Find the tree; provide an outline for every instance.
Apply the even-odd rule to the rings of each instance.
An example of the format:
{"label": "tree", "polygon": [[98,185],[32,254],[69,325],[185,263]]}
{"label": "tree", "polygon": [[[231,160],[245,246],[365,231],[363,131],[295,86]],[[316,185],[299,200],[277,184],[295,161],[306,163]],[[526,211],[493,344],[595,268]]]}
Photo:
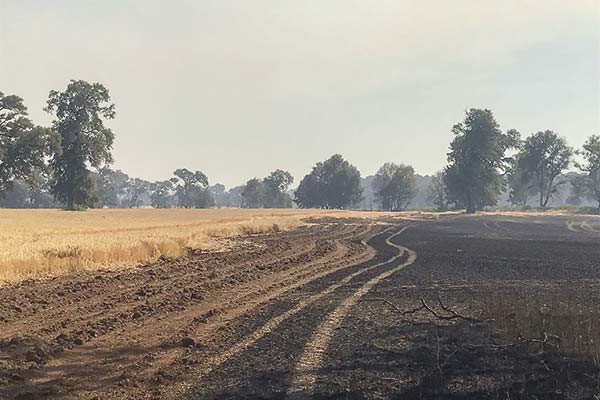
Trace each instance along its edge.
{"label": "tree", "polygon": [[109,91],[100,83],[90,83],[80,80],[72,80],[64,92],[52,90],[49,95],[46,112],[55,114],[56,119],[53,123],[53,129],[59,133],[61,152],[55,154],[52,160],[54,175],[52,189],[56,198],[66,204],[67,209],[93,206],[96,200],[94,193],[94,186],[88,167],[99,168],[113,161],[111,151],[114,139],[114,135],[112,131],[104,126],[104,121],[115,118],[115,105],[110,102]]}
{"label": "tree", "polygon": [[48,170],[46,159],[51,153],[57,150],[57,135],[49,129],[37,126],[28,118],[27,108],[23,103],[23,99],[14,95],[5,95],[0,91],[0,199],[4,196],[6,191],[10,190],[14,182],[18,180],[28,184],[33,184],[37,174],[42,174]]}
{"label": "tree", "polygon": [[315,165],[310,173],[304,177],[295,193],[295,201],[299,207],[306,208],[344,209],[360,202],[362,195],[361,178],[360,173],[356,167],[352,165],[340,155],[336,154],[324,162],[320,162]]}
{"label": "tree", "polygon": [[547,130],[538,132],[528,137],[525,141],[518,157],[517,162],[527,178],[531,180],[536,191],[539,195],[539,203],[540,207],[546,207],[549,200],[556,191],[559,183],[556,179],[560,174],[568,168],[570,163],[573,152],[572,148],[568,146],[566,140],[560,137],[553,131]]}
{"label": "tree", "polygon": [[449,165],[444,170],[444,182],[447,188],[448,200],[460,207],[465,207],[468,213],[472,213],[487,206],[496,205],[498,197],[504,187],[502,176],[508,169],[510,158],[505,155],[507,151],[518,146],[519,140],[519,135],[517,131],[511,130],[503,134],[491,111],[486,109],[468,109],[464,121],[453,126],[452,131],[455,136],[451,143],[448,158]]}
{"label": "tree", "polygon": [[263,187],[264,191],[263,204],[264,208],[292,208],[292,201],[287,191],[289,187],[293,182],[293,176],[288,171],[284,171],[280,169],[274,171],[267,177],[263,179]]}
{"label": "tree", "polygon": [[150,198],[152,207],[157,208],[166,208],[170,207],[172,196],[173,187],[173,183],[169,180],[159,181],[155,182],[150,185]]}
{"label": "tree", "polygon": [[98,207],[119,207],[121,201],[127,194],[129,180],[130,180],[129,176],[120,170],[114,170],[106,166],[101,168],[100,168],[96,174],[92,174],[95,181],[95,189]]}
{"label": "tree", "polygon": [[242,208],[259,208],[263,207],[263,200],[265,196],[265,188],[263,182],[257,178],[253,178],[248,180],[241,194],[242,198]]}
{"label": "tree", "polygon": [[576,165],[585,175],[583,182],[584,187],[588,198],[597,202],[598,204],[598,211],[600,214],[600,135],[591,135],[584,144],[582,149],[577,153],[583,157],[584,161],[583,163],[576,163]]}
{"label": "tree", "polygon": [[510,188],[509,195],[509,201],[514,206],[526,207],[530,196],[535,194],[532,190],[533,186],[529,174],[522,167],[522,163],[518,154],[507,174],[507,181]]}
{"label": "tree", "polygon": [[175,193],[177,197],[177,201],[178,207],[189,208],[208,208],[214,206],[214,200],[208,186],[208,179],[205,174],[200,171],[193,172],[184,168],[174,171],[175,178],[171,178],[171,182],[175,185]]}
{"label": "tree", "polygon": [[447,211],[449,206],[446,192],[448,192],[444,182],[444,173],[440,171],[433,175],[431,182],[427,189],[426,200],[430,203],[434,205],[438,211]]}
{"label": "tree", "polygon": [[414,169],[410,166],[402,164],[399,165],[387,162],[377,172],[373,183],[377,200],[381,203],[382,209],[390,211],[399,211],[405,209],[416,194],[416,185]]}
{"label": "tree", "polygon": [[134,208],[139,207],[142,203],[142,195],[146,194],[150,188],[150,182],[138,178],[128,179],[125,189],[125,199],[124,205],[129,208]]}

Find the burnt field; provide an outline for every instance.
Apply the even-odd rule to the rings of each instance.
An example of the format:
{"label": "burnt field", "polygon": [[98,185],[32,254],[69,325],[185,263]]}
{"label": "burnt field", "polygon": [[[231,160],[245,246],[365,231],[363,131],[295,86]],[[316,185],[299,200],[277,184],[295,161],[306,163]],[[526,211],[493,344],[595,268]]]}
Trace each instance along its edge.
{"label": "burnt field", "polygon": [[445,216],[435,220],[383,220],[377,223],[359,219],[327,219],[291,231],[244,237],[234,249],[218,253],[195,252],[124,271],[88,271],[46,280],[30,280],[2,288],[0,307],[0,398],[40,399],[44,398],[217,399],[239,398],[458,399],[600,399],[600,233],[593,222],[582,217],[485,215],[481,216]]}

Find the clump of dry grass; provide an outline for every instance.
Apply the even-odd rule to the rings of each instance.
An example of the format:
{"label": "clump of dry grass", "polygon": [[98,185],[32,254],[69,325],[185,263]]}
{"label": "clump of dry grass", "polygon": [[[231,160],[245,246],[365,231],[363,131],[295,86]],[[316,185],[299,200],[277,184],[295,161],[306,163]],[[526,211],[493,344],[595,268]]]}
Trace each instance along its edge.
{"label": "clump of dry grass", "polygon": [[112,210],[105,209],[80,212],[68,212],[60,210],[0,210],[0,281],[12,281],[30,277],[68,273],[73,271],[103,267],[118,267],[133,266],[139,263],[153,260],[161,256],[178,256],[183,254],[188,247],[219,251],[227,246],[230,238],[242,235],[267,233],[294,228],[304,224],[304,219],[323,216],[372,218],[384,216],[390,213],[304,210],[292,209],[270,210],[220,209],[197,210],[193,209],[170,209],[162,210],[150,209]]}

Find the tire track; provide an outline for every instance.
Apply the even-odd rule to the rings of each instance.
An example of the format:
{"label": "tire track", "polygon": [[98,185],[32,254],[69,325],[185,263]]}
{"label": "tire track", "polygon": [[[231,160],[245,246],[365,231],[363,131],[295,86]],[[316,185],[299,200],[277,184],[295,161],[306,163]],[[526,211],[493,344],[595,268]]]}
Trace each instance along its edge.
{"label": "tire track", "polygon": [[409,254],[407,260],[395,267],[376,276],[365,283],[332,311],[321,324],[306,345],[293,373],[286,395],[288,399],[310,398],[314,397],[314,390],[318,371],[322,364],[324,354],[336,330],[354,305],[378,283],[400,270],[412,264],[416,259],[416,252],[405,247],[392,243],[391,239],[400,234],[409,227],[405,227],[395,234],[386,239],[387,244],[399,250],[399,254],[382,264],[394,262],[405,254]]}
{"label": "tire track", "polygon": [[[404,255],[404,250],[389,241],[404,231],[407,227],[406,226],[386,239],[386,244],[390,245],[400,250],[399,254],[393,256],[385,261],[377,263],[350,274],[339,281],[326,287],[325,289],[302,300],[296,303],[294,307],[270,319],[257,329],[240,341],[231,346],[226,350],[205,360],[204,366],[196,370],[190,381],[197,382],[201,381],[209,374],[221,365],[230,359],[254,344],[261,339],[270,333],[285,321],[297,314],[308,306],[324,298],[343,286],[348,284],[355,278],[372,270],[385,265],[396,260]],[[189,383],[185,383],[178,386],[176,390],[182,395],[188,392],[194,385]],[[337,271],[349,267],[345,266],[335,269],[331,269],[302,284],[310,282]],[[389,227],[378,235],[383,235],[394,227]]]}

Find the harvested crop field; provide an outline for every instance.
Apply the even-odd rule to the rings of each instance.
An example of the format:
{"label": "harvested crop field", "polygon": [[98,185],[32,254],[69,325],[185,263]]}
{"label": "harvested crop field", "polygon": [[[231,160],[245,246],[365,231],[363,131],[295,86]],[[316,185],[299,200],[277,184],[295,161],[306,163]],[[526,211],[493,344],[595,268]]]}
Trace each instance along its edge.
{"label": "harvested crop field", "polygon": [[[251,233],[264,233],[295,228],[305,224],[304,219],[320,216],[353,215],[347,212],[281,209],[274,210],[220,209],[101,209],[82,212],[68,212],[60,210],[13,210],[1,209],[0,214],[0,281],[10,281],[39,276],[66,273],[84,269],[95,269],[105,267],[133,266],[137,263],[154,260],[161,256],[182,256],[188,248],[218,251],[231,245],[230,238]],[[386,213],[358,213],[365,217],[381,216]]]}
{"label": "harvested crop field", "polygon": [[598,220],[594,217],[490,215],[442,215],[437,219],[415,218],[406,219],[320,218],[290,230],[237,237],[234,245],[219,251],[190,251],[181,257],[164,258],[133,269],[81,271],[65,276],[10,284],[3,287],[0,305],[0,398],[114,399],[302,399],[307,398],[390,399],[598,399],[600,395],[600,324],[600,233],[595,231]]}

